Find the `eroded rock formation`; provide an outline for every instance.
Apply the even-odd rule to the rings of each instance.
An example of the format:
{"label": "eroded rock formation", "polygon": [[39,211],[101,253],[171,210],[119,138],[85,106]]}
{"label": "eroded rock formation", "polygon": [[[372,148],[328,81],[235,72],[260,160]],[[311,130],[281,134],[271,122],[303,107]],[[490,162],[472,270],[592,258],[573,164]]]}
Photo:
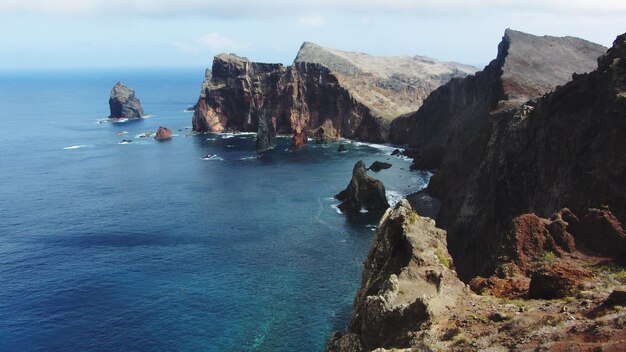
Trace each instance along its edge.
{"label": "eroded rock formation", "polygon": [[112,88],[109,100],[110,112],[109,118],[119,119],[124,118],[132,119],[133,118],[140,118],[145,115],[139,100],[135,95],[134,89],[129,88],[120,82],[117,82],[113,88]]}
{"label": "eroded rock formation", "polygon": [[462,77],[475,71],[473,67],[452,63],[446,63],[422,57],[399,57],[377,58],[369,55],[322,48],[310,43],[305,43],[300,50],[294,63],[288,67],[278,64],[265,64],[252,62],[247,59],[233,55],[221,54],[214,58],[210,78],[205,82],[194,112],[193,129],[197,132],[220,132],[225,130],[248,131],[258,132],[260,122],[269,124],[260,131],[291,135],[298,126],[323,143],[341,137],[354,138],[374,142],[385,142],[388,138],[389,122],[398,115],[417,109],[429,93],[453,77]]}
{"label": "eroded rock formation", "polygon": [[335,333],[328,344],[328,351],[338,352],[345,351],[371,351],[377,348],[407,348],[436,340],[441,321],[445,322],[460,295],[469,293],[451,269],[452,263],[447,251],[445,231],[435,228],[433,220],[414,214],[407,200],[402,200],[393,208],[388,209],[380,221],[374,241],[365,262],[362,283],[355,300],[351,322],[344,333]]}
{"label": "eroded rock formation", "polygon": [[338,207],[343,213],[356,213],[363,209],[370,211],[383,211],[389,207],[386,197],[385,188],[382,182],[367,175],[365,165],[360,159],[354,166],[351,181],[346,189],[335,196],[335,198],[343,202]]}

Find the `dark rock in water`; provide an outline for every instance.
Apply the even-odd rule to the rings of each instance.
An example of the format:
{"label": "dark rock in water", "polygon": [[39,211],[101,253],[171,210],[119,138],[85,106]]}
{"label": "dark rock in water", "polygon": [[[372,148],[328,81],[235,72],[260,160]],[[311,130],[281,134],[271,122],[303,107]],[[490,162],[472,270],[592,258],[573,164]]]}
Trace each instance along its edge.
{"label": "dark rock in water", "polygon": [[392,164],[384,162],[376,161],[374,161],[370,166],[368,169],[372,171],[377,172],[383,169],[388,169],[392,167]]}
{"label": "dark rock in water", "polygon": [[118,144],[127,144],[132,142],[132,140],[130,139],[124,139]]}
{"label": "dark rock in water", "polygon": [[389,205],[386,198],[385,188],[382,182],[367,175],[365,165],[360,159],[354,166],[352,178],[347,188],[334,197],[342,202],[338,207],[343,213],[354,213],[358,212],[363,208],[369,211],[381,211],[387,209]]}
{"label": "dark rock in water", "polygon": [[262,153],[270,150],[275,147],[275,141],[276,131],[270,114],[268,114],[265,108],[261,107],[259,110],[260,114],[258,124],[258,131],[256,141],[256,152]]}
{"label": "dark rock in water", "polygon": [[110,110],[110,114],[109,118],[113,118],[117,119],[122,118],[140,118],[145,115],[139,100],[135,95],[134,90],[129,88],[120,82],[117,82],[115,86],[112,89],[109,100]]}
{"label": "dark rock in water", "polygon": [[184,110],[187,112],[195,112],[195,106],[191,106],[187,108]]}
{"label": "dark rock in water", "polygon": [[332,120],[326,120],[322,125],[313,131],[314,139],[315,137],[316,144],[324,144],[333,141],[337,140],[339,138],[339,134],[337,130],[333,126]]}
{"label": "dark rock in water", "polygon": [[400,156],[404,154],[398,149],[394,149],[394,151],[390,154],[393,156]]}
{"label": "dark rock in water", "polygon": [[172,132],[169,128],[161,126],[159,126],[159,127],[154,138],[157,140],[166,140],[172,138]]}
{"label": "dark rock in water", "polygon": [[341,143],[338,148],[337,151],[339,152],[343,152],[347,151],[345,144]]}
{"label": "dark rock in water", "polygon": [[306,131],[299,126],[297,126],[294,132],[290,149],[295,150],[296,150],[307,144],[307,140],[308,142]]}

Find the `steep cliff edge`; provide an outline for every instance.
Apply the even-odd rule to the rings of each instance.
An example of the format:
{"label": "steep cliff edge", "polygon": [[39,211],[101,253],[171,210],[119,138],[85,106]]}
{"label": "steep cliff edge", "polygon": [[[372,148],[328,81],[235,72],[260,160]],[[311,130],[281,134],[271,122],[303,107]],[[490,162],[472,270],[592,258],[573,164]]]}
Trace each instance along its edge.
{"label": "steep cliff edge", "polygon": [[565,206],[577,212],[608,203],[616,215],[622,218],[623,183],[616,182],[623,171],[623,146],[616,142],[615,136],[624,134],[623,119],[618,116],[623,104],[609,85],[610,77],[600,79],[606,67],[591,74],[577,75],[574,81],[537,100],[525,102],[569,81],[573,73],[582,73],[593,70],[603,50],[601,46],[574,38],[538,37],[507,29],[498,51],[498,56],[483,71],[464,79],[453,80],[432,93],[421,108],[414,114],[397,119],[392,125],[392,141],[412,144],[415,149],[414,167],[438,169],[428,188],[429,193],[442,201],[441,211],[437,219],[440,226],[448,231],[450,251],[458,265],[457,271],[465,281],[477,275],[491,275],[506,232],[512,219],[524,213],[534,213],[545,218]]}
{"label": "steep cliff edge", "polygon": [[445,231],[435,228],[433,220],[413,213],[408,201],[403,200],[394,207],[387,210],[380,221],[376,235],[365,263],[361,287],[355,299],[352,317],[348,327],[344,333],[335,333],[328,344],[328,351],[369,351],[379,348],[407,348],[429,341],[437,340],[438,331],[444,328],[439,324],[447,322],[459,296],[470,293],[451,269],[451,260],[447,252]]}
{"label": "steep cliff edge", "polygon": [[293,65],[286,67],[281,64],[268,64],[256,63],[234,55],[220,54],[214,58],[209,82],[203,85],[203,89],[196,105],[193,120],[193,129],[197,132],[218,132],[226,130],[249,131],[259,131],[259,120],[266,122],[269,128],[261,128],[263,133],[291,134],[299,128],[314,136],[313,131],[326,123],[331,125],[339,137],[356,138],[367,141],[378,142],[387,142],[390,121],[400,114],[417,109],[429,93],[453,77],[462,77],[475,71],[472,67],[451,63],[442,63],[431,59],[406,57],[376,58],[372,56],[323,48],[306,42],[300,50]]}

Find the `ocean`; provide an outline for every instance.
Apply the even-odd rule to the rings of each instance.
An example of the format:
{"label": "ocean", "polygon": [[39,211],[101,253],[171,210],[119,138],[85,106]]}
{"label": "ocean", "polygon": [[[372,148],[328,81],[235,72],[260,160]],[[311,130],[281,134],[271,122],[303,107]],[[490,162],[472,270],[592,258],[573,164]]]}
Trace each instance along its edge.
{"label": "ocean", "polygon": [[[191,135],[191,113],[184,110],[196,102],[204,74],[204,69],[149,69],[133,70],[4,72],[0,77],[0,351],[322,351],[332,331],[345,328],[351,312],[353,298],[360,284],[363,262],[374,236],[377,218],[367,213],[352,219],[338,212],[333,195],[347,187],[356,160],[392,162],[392,169],[368,173],[384,182],[390,200],[425,187],[430,174],[409,171],[410,161],[390,155],[393,147],[347,142],[347,153],[337,153],[338,142],[325,145],[310,144],[297,152],[286,151],[291,139],[279,137],[277,149],[261,156],[254,153],[254,134],[217,134]],[[135,89],[149,118],[123,123],[107,123],[110,88],[119,80]],[[159,125],[171,128],[176,136],[162,143],[139,135],[156,131]],[[124,139],[132,139],[131,143],[119,144]]]}

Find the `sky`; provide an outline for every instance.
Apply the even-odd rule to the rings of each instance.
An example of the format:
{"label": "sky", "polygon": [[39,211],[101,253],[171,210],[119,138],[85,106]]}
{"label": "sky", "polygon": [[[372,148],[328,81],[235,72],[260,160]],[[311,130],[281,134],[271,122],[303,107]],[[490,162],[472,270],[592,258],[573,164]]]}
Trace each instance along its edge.
{"label": "sky", "polygon": [[529,0],[525,1],[507,0],[282,0],[175,0],[0,0],[0,70],[181,67],[209,68],[214,55],[225,52],[247,57],[253,61],[291,63],[303,41],[310,41],[326,47],[383,56],[420,55],[482,67],[495,57],[498,45],[506,27],[537,35],[574,36],[609,46],[618,34],[626,32],[626,0]]}

